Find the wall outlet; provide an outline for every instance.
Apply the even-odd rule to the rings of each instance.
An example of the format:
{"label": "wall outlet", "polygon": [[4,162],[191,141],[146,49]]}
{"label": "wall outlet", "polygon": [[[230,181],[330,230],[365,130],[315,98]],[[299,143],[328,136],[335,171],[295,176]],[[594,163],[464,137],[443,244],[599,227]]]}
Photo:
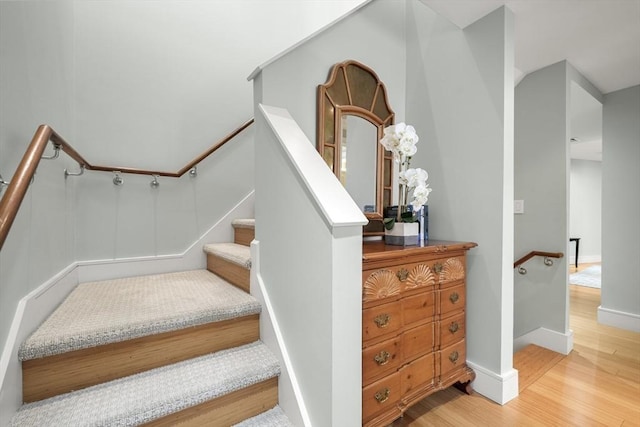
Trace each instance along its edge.
{"label": "wall outlet", "polygon": [[524,212],[524,200],[514,200],[514,214],[523,214]]}

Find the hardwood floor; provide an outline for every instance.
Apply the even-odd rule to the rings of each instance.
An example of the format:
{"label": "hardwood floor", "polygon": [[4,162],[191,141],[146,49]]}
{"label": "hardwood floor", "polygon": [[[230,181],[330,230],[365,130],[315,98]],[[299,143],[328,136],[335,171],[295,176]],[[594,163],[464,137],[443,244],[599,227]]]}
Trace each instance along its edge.
{"label": "hardwood floor", "polygon": [[[574,350],[555,365],[506,405],[501,406],[477,394],[468,396],[454,388],[441,391],[423,400],[408,410],[402,418],[390,425],[396,427],[454,426],[458,427],[473,426],[640,426],[640,334],[598,324],[596,319],[600,298],[600,289],[570,285],[571,308],[569,325],[574,332]],[[579,264],[578,271],[588,266]],[[577,270],[572,266],[571,273]]]}

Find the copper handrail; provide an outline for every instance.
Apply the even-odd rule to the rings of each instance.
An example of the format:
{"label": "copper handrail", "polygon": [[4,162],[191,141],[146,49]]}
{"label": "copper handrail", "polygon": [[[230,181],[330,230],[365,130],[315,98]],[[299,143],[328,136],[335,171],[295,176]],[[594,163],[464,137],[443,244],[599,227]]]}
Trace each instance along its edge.
{"label": "copper handrail", "polygon": [[536,256],[541,256],[545,257],[545,264],[549,266],[553,264],[552,260],[549,258],[561,258],[565,255],[561,252],[551,252],[535,251],[531,251],[526,255],[514,262],[514,268],[519,267],[519,272],[522,274],[526,274],[526,269],[520,266],[527,261],[532,258]]}
{"label": "copper handrail", "polygon": [[147,175],[152,175],[178,178],[195,167],[199,163],[224,145],[248,127],[254,122],[252,118],[230,133],[210,148],[198,156],[182,168],[176,172],[170,172],[124,167],[117,167],[94,165],[90,163],[56,132],[49,125],[40,125],[36,131],[0,202],[0,250],[4,243],[37,168],[49,140],[57,147],[73,159],[83,168],[87,170],[125,173]]}

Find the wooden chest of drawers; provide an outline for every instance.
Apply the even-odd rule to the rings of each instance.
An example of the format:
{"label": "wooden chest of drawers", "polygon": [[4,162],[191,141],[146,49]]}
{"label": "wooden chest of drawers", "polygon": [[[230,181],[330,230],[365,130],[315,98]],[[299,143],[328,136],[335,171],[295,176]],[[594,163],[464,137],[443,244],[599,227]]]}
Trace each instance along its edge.
{"label": "wooden chest of drawers", "polygon": [[430,241],[423,246],[402,247],[385,245],[381,242],[365,242],[363,246],[363,349],[362,353],[363,379],[363,426],[386,426],[400,416],[412,404],[437,391],[459,382],[468,385],[476,375],[466,364],[465,327],[465,303],[466,251],[477,244],[468,242]]}

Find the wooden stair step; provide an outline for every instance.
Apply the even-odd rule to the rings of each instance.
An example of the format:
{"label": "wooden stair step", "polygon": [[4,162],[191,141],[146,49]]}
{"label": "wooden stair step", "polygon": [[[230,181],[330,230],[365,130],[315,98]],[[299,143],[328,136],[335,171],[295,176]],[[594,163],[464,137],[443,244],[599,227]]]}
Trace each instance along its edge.
{"label": "wooden stair step", "polygon": [[234,230],[234,243],[246,246],[250,246],[251,242],[255,239],[255,219],[235,219],[232,223]]}
{"label": "wooden stair step", "polygon": [[23,401],[32,402],[184,360],[256,341],[259,337],[259,315],[261,308],[257,300],[206,270],[191,271],[80,284],[48,319],[22,344],[19,354],[23,369]]}
{"label": "wooden stair step", "polygon": [[13,418],[12,427],[41,425],[60,426],[102,425],[138,425],[144,423],[151,425],[211,425],[232,425],[259,414],[275,406],[278,398],[277,382],[280,371],[277,359],[260,341],[249,344],[184,361],[113,381],[37,402],[23,405]]}
{"label": "wooden stair step", "polygon": [[513,365],[518,371],[519,392],[521,393],[528,387],[544,375],[549,370],[566,356],[548,349],[532,344],[530,344],[514,354],[514,358]]}
{"label": "wooden stair step", "polygon": [[250,247],[234,243],[212,243],[204,246],[204,251],[207,255],[207,269],[231,283],[247,292],[250,292],[250,278],[251,260]]}

